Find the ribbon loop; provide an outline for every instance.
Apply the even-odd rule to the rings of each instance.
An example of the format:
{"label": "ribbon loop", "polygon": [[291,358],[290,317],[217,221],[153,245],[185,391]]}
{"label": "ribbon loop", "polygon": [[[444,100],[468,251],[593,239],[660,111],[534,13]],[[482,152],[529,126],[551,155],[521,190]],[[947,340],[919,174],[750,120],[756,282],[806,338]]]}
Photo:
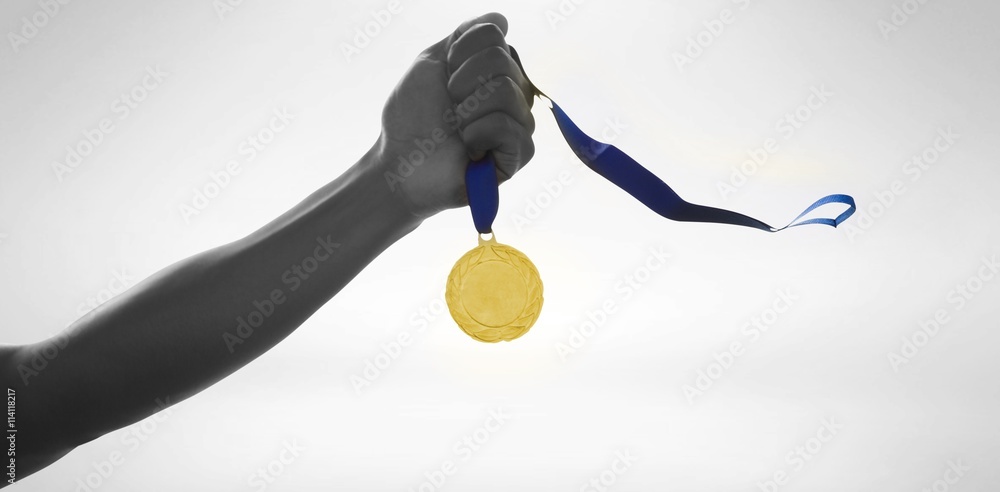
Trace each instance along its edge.
{"label": "ribbon loop", "polygon": [[[775,232],[792,227],[810,224],[821,224],[836,227],[853,214],[856,209],[856,205],[853,197],[843,194],[833,194],[821,198],[808,207],[787,225],[774,231]],[[835,218],[814,218],[799,222],[797,221],[812,211],[829,203],[842,203],[848,205],[848,209]]]}

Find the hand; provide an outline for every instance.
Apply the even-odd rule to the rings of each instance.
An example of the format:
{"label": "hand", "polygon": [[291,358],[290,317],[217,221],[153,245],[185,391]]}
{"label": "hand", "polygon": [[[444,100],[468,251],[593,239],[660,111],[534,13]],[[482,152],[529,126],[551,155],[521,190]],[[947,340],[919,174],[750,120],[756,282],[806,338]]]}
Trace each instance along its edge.
{"label": "hand", "polygon": [[421,53],[388,98],[382,114],[382,132],[375,148],[386,184],[395,193],[400,195],[416,216],[425,218],[443,210],[468,204],[464,183],[465,169],[470,160],[477,160],[492,152],[496,163],[499,182],[507,180],[530,160],[535,150],[531,137],[535,127],[531,109],[533,98],[530,85],[512,58],[506,41],[507,21],[501,14],[491,13],[462,23],[454,33]]}

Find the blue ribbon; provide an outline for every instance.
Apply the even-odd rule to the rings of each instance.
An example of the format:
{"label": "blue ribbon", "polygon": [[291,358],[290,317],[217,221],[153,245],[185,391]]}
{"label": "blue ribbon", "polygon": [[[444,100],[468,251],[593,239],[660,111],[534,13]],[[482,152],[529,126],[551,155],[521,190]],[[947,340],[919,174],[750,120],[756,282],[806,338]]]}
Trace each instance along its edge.
{"label": "blue ribbon", "polygon": [[467,167],[465,180],[470,207],[476,229],[481,234],[492,233],[492,224],[498,212],[499,200],[498,181],[495,164],[492,154],[488,151],[483,159],[470,162]]}
{"label": "blue ribbon", "polygon": [[[591,169],[634,197],[653,211],[666,218],[677,221],[722,223],[750,227],[770,232],[775,232],[791,227],[810,224],[820,224],[836,227],[856,211],[856,205],[852,196],[841,194],[828,195],[814,202],[787,225],[778,229],[754,218],[733,211],[689,203],[684,200],[667,184],[615,146],[597,141],[583,132],[557,104],[532,85],[535,94],[550,100],[555,119],[566,141],[581,161]],[[467,166],[466,179],[467,194],[476,229],[482,234],[491,233],[492,224],[498,211],[499,197],[495,163],[491,154],[487,153],[483,159],[472,162]],[[847,209],[835,218],[816,218],[799,220],[817,208],[830,203],[840,203],[848,205]],[[520,67],[520,62],[515,50],[511,47],[511,55]]]}

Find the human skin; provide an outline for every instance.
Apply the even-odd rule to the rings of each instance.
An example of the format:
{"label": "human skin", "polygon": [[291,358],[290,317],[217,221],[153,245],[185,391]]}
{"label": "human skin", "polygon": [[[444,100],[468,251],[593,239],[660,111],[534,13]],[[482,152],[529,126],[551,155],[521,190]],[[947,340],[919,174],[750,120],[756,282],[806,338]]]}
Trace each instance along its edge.
{"label": "human skin", "polygon": [[[533,157],[532,92],[506,45],[507,20],[493,12],[462,23],[455,32],[420,53],[387,100],[383,110],[381,133],[371,149],[342,175],[249,236],[180,261],[164,269],[84,316],[54,338],[29,345],[0,347],[0,384],[15,391],[17,439],[16,473],[19,480],[51,464],[76,447],[138,421],[194,395],[250,363],[293,332],[389,246],[440,211],[466,205],[464,170],[470,160],[492,153],[501,182],[514,174]],[[407,177],[396,180],[399,163],[429,138],[436,146]],[[31,361],[58,339],[68,341],[41,371],[32,370]],[[255,311],[259,326],[240,326],[238,319],[249,320]]]}

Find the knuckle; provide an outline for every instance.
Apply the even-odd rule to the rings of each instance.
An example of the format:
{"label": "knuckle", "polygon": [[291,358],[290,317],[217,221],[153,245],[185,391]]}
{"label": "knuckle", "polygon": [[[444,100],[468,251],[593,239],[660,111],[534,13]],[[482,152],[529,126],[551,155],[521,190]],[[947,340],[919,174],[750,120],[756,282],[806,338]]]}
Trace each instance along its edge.
{"label": "knuckle", "polygon": [[473,40],[506,47],[505,37],[500,27],[492,23],[481,23],[483,24],[478,24],[469,29],[466,34]]}
{"label": "knuckle", "polygon": [[535,120],[532,113],[528,110],[526,113],[526,125],[527,135],[533,135],[535,128]]}
{"label": "knuckle", "polygon": [[520,89],[515,81],[505,74],[491,76],[491,81],[495,81],[496,85],[495,89],[496,95],[503,103],[505,105],[512,104],[516,104],[517,100],[522,99]]}
{"label": "knuckle", "polygon": [[530,109],[530,105],[516,81],[506,76],[493,77],[498,83],[496,90],[497,106],[504,108],[513,115],[517,116],[516,120],[524,125],[530,134],[534,132],[535,125],[535,121]]}
{"label": "knuckle", "polygon": [[518,158],[521,167],[528,163],[533,157],[535,152],[535,147],[532,139],[530,138],[524,138],[521,143]]}
{"label": "knuckle", "polygon": [[482,50],[481,55],[488,66],[493,69],[505,69],[508,67],[511,60],[508,52],[501,46],[492,45]]}

